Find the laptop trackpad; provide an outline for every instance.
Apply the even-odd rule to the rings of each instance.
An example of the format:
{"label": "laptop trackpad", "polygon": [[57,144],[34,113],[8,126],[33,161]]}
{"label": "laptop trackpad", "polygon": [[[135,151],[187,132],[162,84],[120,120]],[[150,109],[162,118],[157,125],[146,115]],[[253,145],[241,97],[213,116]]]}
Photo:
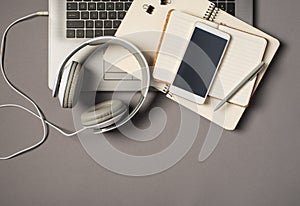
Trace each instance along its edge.
{"label": "laptop trackpad", "polygon": [[[85,71],[84,80],[83,91],[95,91],[97,88],[97,91],[135,91],[140,90],[141,84],[140,80],[132,75],[117,67],[112,64],[107,62],[103,60],[103,54],[105,51],[105,44],[94,51],[85,61],[83,65]],[[120,61],[120,58],[116,58],[116,62]]]}

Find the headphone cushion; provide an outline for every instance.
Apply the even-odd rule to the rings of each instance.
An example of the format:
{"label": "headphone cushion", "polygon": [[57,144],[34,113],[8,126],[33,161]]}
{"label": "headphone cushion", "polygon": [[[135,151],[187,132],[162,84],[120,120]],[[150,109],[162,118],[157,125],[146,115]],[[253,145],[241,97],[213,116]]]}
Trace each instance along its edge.
{"label": "headphone cushion", "polygon": [[76,62],[73,62],[72,64],[70,73],[68,79],[63,102],[63,107],[66,108],[72,108],[76,103],[79,97],[81,89],[83,77],[83,69],[82,69],[80,64]]}
{"label": "headphone cushion", "polygon": [[[75,71],[76,65],[77,64],[73,63],[72,62],[70,70],[68,75],[65,89],[64,93],[63,100],[62,104],[63,108],[68,108],[68,101],[70,90],[71,85],[73,80],[74,73]],[[66,72],[68,71],[63,71]]]}
{"label": "headphone cushion", "polygon": [[81,115],[81,121],[83,126],[91,126],[95,125],[100,124],[113,118],[127,111],[127,107],[122,101],[118,100],[110,100],[102,103],[100,103],[90,108],[85,112]]}

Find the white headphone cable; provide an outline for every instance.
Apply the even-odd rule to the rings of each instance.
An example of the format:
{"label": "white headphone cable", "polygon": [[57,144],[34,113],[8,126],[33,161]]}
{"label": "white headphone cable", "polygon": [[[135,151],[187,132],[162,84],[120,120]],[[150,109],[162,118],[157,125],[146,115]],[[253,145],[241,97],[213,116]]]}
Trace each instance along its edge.
{"label": "white headphone cable", "polygon": [[23,17],[15,21],[9,25],[3,34],[1,44],[0,57],[1,55],[0,68],[1,72],[5,81],[10,88],[25,99],[29,101],[35,108],[38,114],[37,114],[25,107],[21,105],[15,104],[4,104],[0,105],[0,108],[11,107],[18,108],[23,110],[40,119],[43,129],[43,135],[40,141],[33,145],[7,156],[0,157],[0,160],[7,160],[34,149],[38,147],[44,143],[47,137],[48,133],[48,125],[56,130],[65,136],[69,136],[67,137],[73,136],[86,130],[86,128],[83,128],[73,133],[67,133],[65,132],[57,126],[47,120],[39,107],[31,98],[20,90],[12,83],[10,81],[7,77],[5,71],[4,66],[5,54],[6,40],[9,30],[15,25],[23,21],[25,21],[36,17],[43,16],[48,16],[48,12],[46,11],[41,11]]}

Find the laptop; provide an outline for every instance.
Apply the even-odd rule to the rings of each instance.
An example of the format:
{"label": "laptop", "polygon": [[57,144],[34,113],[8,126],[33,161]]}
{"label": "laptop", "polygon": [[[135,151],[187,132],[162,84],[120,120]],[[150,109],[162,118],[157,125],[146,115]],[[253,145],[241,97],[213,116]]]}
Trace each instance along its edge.
{"label": "laptop", "polygon": [[[88,39],[101,36],[113,36],[124,18],[133,0],[49,0],[49,46],[48,85],[50,89],[53,89],[55,78],[60,65],[68,54],[72,51],[80,44]],[[85,78],[88,78],[90,84],[86,84],[84,90],[89,91],[97,87],[99,91],[135,91],[139,89],[141,84],[139,80],[117,68],[97,58],[98,62],[103,62],[100,66],[91,62],[87,65]],[[214,3],[220,8],[251,24],[253,23],[253,0],[215,0]],[[122,88],[118,87],[120,80],[126,81],[126,84],[122,84]],[[99,50],[99,54],[96,53],[97,57],[101,57],[103,50]],[[92,82],[96,84],[94,86]]]}
{"label": "laptop", "polygon": [[252,25],[253,25],[254,4],[254,0],[210,0],[214,3],[221,9],[242,20]]}

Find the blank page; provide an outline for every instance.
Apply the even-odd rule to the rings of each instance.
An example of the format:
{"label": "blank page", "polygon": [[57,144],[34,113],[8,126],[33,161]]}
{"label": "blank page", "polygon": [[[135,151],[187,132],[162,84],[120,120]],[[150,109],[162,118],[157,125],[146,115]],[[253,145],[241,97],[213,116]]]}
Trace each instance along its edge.
{"label": "blank page", "polygon": [[[264,38],[253,35],[234,29],[221,25],[220,24],[219,29],[227,33],[231,36],[230,42],[219,69],[211,89],[209,93],[210,96],[222,99],[228,94],[262,61],[267,46],[267,42]],[[255,84],[256,78],[245,84],[239,91],[229,102],[243,106],[247,106],[249,103],[253,89]]]}

